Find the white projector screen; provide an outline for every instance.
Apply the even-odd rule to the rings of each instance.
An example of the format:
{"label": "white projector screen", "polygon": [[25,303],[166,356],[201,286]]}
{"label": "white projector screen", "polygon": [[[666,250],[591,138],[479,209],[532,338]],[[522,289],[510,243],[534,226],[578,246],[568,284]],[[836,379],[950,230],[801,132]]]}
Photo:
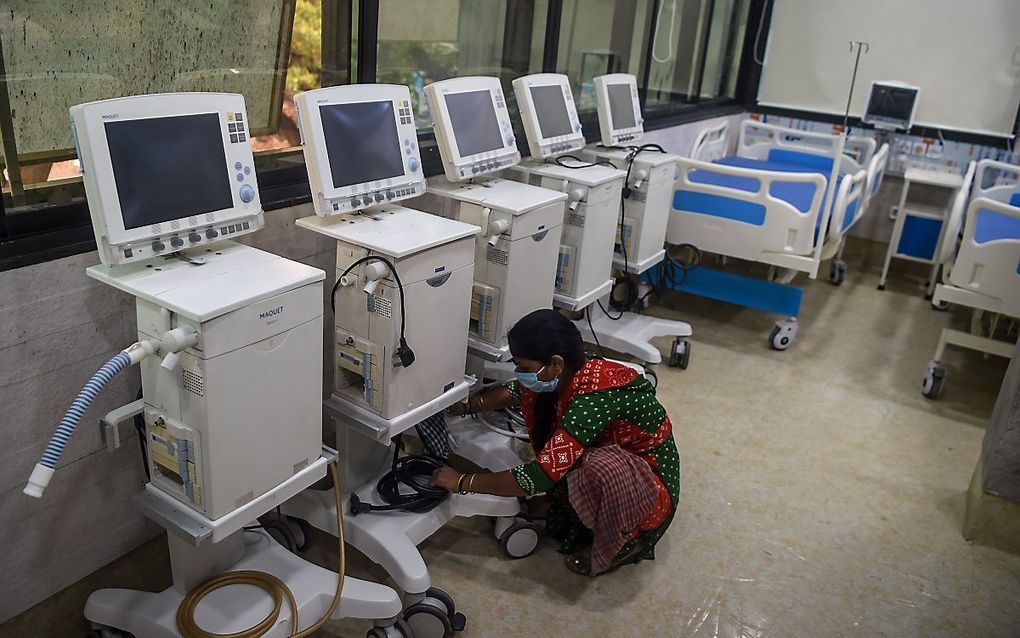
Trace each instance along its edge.
{"label": "white projector screen", "polygon": [[871,80],[897,80],[922,87],[915,125],[1000,136],[1011,135],[1020,99],[1020,0],[774,0],[758,97],[760,105],[843,115],[855,58],[849,47],[849,40],[870,42],[870,51],[862,57],[849,114],[860,117],[863,113]]}

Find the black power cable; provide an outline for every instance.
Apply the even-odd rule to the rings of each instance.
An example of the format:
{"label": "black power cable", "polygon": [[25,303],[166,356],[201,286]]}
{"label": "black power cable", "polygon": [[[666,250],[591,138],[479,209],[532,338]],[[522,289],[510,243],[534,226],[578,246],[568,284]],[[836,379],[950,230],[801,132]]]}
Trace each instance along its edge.
{"label": "black power cable", "polygon": [[[431,479],[434,471],[445,466],[445,462],[429,455],[410,455],[401,457],[400,452],[404,449],[402,440],[399,435],[394,441],[394,453],[390,471],[383,475],[375,488],[386,504],[374,504],[363,501],[355,494],[350,495],[349,511],[352,516],[375,511],[392,511],[397,510],[418,513],[430,511],[449,498],[450,492],[444,489],[432,486]],[[411,494],[400,492],[401,484],[411,489]]]}
{"label": "black power cable", "polygon": [[[624,263],[623,274],[620,280],[614,281],[609,300],[610,307],[620,313],[613,317],[599,301],[599,306],[605,316],[614,321],[620,320],[626,312],[634,309],[635,305],[639,300],[637,289],[630,280],[629,271],[629,256],[627,252],[627,238],[625,234],[625,202],[634,194],[630,186],[630,180],[635,158],[642,152],[651,151],[662,153],[667,153],[661,145],[652,143],[638,146],[620,147],[605,147],[615,150],[628,150],[625,160],[627,164],[625,180],[621,192],[620,215],[618,225],[620,236],[620,250]],[[619,302],[615,301],[615,292],[618,287],[623,284],[627,285],[627,295],[625,299]]]}
{"label": "black power cable", "polygon": [[404,288],[394,265],[384,257],[371,255],[357,260],[350,264],[337,279],[331,291],[331,309],[335,317],[335,295],[344,277],[360,264],[372,261],[378,261],[384,263],[390,271],[398,287],[400,306],[400,333],[397,354],[403,367],[409,367],[414,363],[415,357],[414,353],[408,344],[405,337],[405,324],[406,312]]}

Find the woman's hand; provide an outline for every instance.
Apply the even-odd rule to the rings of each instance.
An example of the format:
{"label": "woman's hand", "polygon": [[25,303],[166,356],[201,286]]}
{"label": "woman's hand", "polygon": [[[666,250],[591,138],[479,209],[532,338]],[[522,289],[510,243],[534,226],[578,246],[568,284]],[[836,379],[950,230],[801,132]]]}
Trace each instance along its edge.
{"label": "woman's hand", "polygon": [[448,466],[445,466],[434,471],[432,478],[432,485],[452,492],[457,491],[458,482],[463,474]]}

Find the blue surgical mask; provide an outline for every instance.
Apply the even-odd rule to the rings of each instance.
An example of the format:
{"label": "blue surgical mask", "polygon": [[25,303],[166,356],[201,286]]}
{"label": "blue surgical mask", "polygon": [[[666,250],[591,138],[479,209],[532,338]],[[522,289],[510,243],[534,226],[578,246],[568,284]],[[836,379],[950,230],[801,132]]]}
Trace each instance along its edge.
{"label": "blue surgical mask", "polygon": [[559,379],[554,377],[553,380],[545,381],[538,378],[538,374],[544,370],[545,365],[537,372],[526,372],[515,370],[515,375],[519,383],[528,390],[538,393],[551,392],[555,391],[558,384]]}

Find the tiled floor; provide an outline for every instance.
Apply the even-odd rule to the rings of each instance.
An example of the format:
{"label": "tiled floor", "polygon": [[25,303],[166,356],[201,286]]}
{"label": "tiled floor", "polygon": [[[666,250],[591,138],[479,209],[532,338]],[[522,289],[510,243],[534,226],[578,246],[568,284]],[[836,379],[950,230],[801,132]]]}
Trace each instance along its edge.
{"label": "tiled floor", "polygon": [[[512,562],[500,557],[487,520],[458,519],[421,545],[435,584],[449,591],[469,618],[464,638],[515,636],[828,637],[1020,636],[1020,557],[966,543],[960,535],[964,498],[1006,362],[954,350],[945,360],[951,371],[945,396],[935,403],[921,397],[919,379],[944,324],[968,325],[966,312],[937,313],[921,298],[921,279],[902,267],[894,268],[887,292],[874,289],[884,246],[867,245],[853,257],[848,281],[838,290],[822,280],[809,285],[797,343],[782,354],[765,345],[772,316],[673,294],[654,312],[690,320],[695,330],[693,357],[688,371],[661,369],[659,391],[674,423],[683,461],[683,495],[679,515],[659,548],[659,559],[592,580],[568,573],[552,546],[527,559]],[[140,586],[147,568],[138,562],[95,577],[96,583]],[[62,605],[41,606],[49,619],[80,614],[80,595],[97,586],[83,581]],[[360,638],[368,628],[363,622],[332,622],[320,635]],[[352,551],[349,574],[385,582],[385,574]],[[318,537],[312,555],[331,565],[331,540]],[[41,626],[21,619],[20,628]],[[166,567],[155,570],[165,580]]]}
{"label": "tiled floor", "polygon": [[[945,396],[936,403],[921,397],[920,377],[946,322],[967,326],[968,314],[935,312],[919,293],[922,281],[905,268],[896,269],[886,292],[874,289],[884,247],[876,244],[853,256],[852,271],[841,289],[819,280],[809,287],[797,343],[782,354],[765,345],[772,319],[764,314],[682,296],[672,296],[664,313],[693,323],[696,341],[689,370],[660,372],[660,396],[671,415],[684,464],[681,512],[660,547],[658,559],[591,580],[568,573],[551,545],[529,559],[511,562],[500,557],[485,520],[460,519],[422,545],[435,584],[449,591],[470,620],[465,636],[673,636],[677,637],[842,636],[1020,636],[1020,557],[965,543],[960,534],[964,497],[1006,363],[955,350],[946,359],[950,372]],[[358,636],[361,625],[347,622],[333,624],[325,636]],[[354,573],[383,577],[356,559]]]}

